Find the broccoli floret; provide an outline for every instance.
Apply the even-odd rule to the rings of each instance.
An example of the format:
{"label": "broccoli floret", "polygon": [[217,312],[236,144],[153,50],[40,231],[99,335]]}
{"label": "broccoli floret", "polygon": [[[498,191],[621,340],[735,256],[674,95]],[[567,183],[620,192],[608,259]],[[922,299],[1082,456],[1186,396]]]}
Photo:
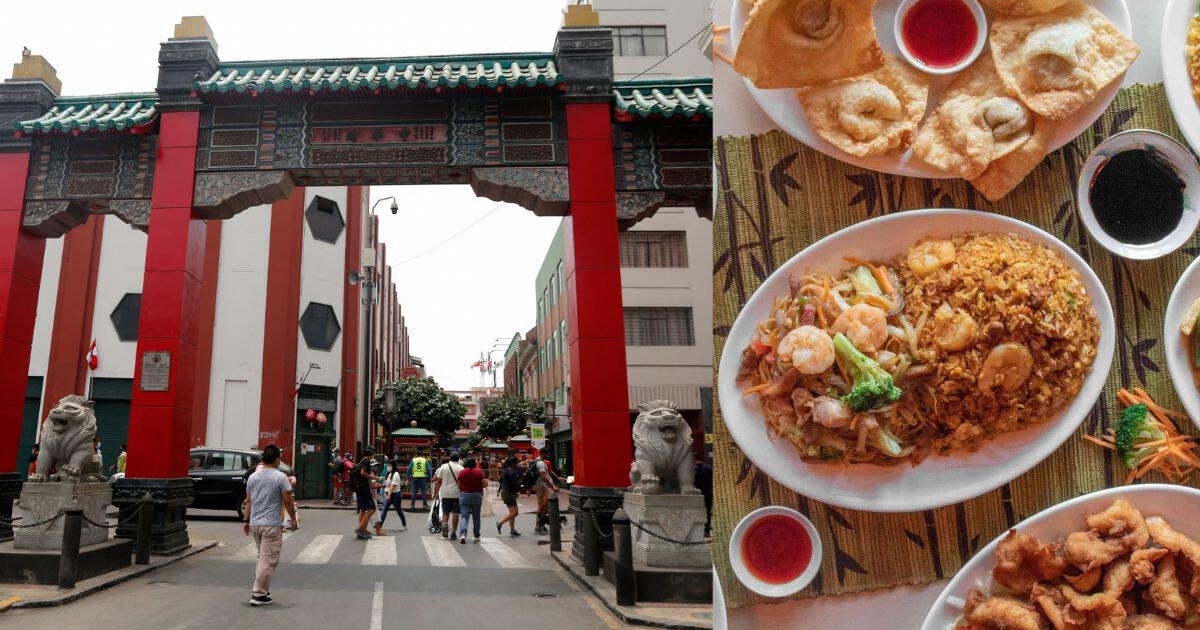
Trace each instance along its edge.
{"label": "broccoli floret", "polygon": [[1137,448],[1134,444],[1134,440],[1152,441],[1164,439],[1166,436],[1161,425],[1149,412],[1146,404],[1135,404],[1125,408],[1115,432],[1115,445],[1126,466],[1130,469],[1136,469],[1143,459],[1156,451],[1155,447],[1147,447]]}
{"label": "broccoli floret", "polygon": [[840,359],[845,362],[853,378],[852,390],[841,399],[854,411],[861,412],[882,406],[900,398],[902,391],[894,385],[892,376],[875,361],[858,350],[844,334],[838,332],[833,339],[835,351]]}

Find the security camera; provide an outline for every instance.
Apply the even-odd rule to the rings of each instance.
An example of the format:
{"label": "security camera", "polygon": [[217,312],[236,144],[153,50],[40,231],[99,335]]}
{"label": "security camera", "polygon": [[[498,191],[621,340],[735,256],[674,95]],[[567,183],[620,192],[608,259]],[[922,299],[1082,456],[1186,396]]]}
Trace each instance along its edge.
{"label": "security camera", "polygon": [[399,208],[397,203],[394,199],[391,204],[390,209],[392,214],[395,215],[398,213]]}

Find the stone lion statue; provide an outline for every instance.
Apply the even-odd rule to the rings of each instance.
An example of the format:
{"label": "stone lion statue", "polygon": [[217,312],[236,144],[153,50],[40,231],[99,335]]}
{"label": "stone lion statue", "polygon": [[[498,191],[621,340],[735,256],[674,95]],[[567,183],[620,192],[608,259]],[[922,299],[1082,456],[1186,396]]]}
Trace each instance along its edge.
{"label": "stone lion statue", "polygon": [[[92,407],[93,403],[83,396],[69,395],[62,398],[51,410],[42,427],[40,447],[34,474],[28,481],[35,483],[53,481],[72,483],[106,480],[101,473],[99,461],[94,452],[92,442],[97,432],[97,421]],[[56,469],[55,475],[50,474],[51,469]]]}
{"label": "stone lion statue", "polygon": [[694,486],[694,471],[691,454],[692,440],[690,428],[671,402],[663,400],[656,400],[639,405],[640,412],[633,426],[632,435],[635,447],[635,460],[631,466],[630,476],[631,482],[630,492],[646,494],[700,494],[699,490]]}

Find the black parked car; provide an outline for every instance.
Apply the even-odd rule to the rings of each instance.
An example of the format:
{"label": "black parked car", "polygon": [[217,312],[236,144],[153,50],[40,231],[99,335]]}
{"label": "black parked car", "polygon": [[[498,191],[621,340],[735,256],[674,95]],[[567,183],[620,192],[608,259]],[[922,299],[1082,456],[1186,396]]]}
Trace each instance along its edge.
{"label": "black parked car", "polygon": [[[242,510],[242,502],[245,496],[245,480],[248,471],[258,465],[261,460],[261,452],[254,450],[247,450],[205,447],[192,448],[189,457],[189,469],[188,474],[194,483],[192,508],[224,510],[236,510],[240,519],[244,516]],[[281,462],[280,470],[289,475],[293,474],[291,468]]]}

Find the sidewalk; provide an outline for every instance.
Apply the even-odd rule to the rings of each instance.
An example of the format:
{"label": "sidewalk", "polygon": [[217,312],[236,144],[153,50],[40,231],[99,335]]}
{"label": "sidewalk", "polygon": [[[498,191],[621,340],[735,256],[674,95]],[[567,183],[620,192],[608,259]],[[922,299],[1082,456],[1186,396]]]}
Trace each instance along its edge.
{"label": "sidewalk", "polygon": [[0,614],[11,608],[36,608],[62,605],[109,588],[162,567],[167,566],[216,546],[218,541],[202,541],[194,541],[189,548],[178,554],[170,556],[151,555],[149,565],[133,565],[76,583],[76,588],[68,590],[60,590],[54,585],[0,583]]}

